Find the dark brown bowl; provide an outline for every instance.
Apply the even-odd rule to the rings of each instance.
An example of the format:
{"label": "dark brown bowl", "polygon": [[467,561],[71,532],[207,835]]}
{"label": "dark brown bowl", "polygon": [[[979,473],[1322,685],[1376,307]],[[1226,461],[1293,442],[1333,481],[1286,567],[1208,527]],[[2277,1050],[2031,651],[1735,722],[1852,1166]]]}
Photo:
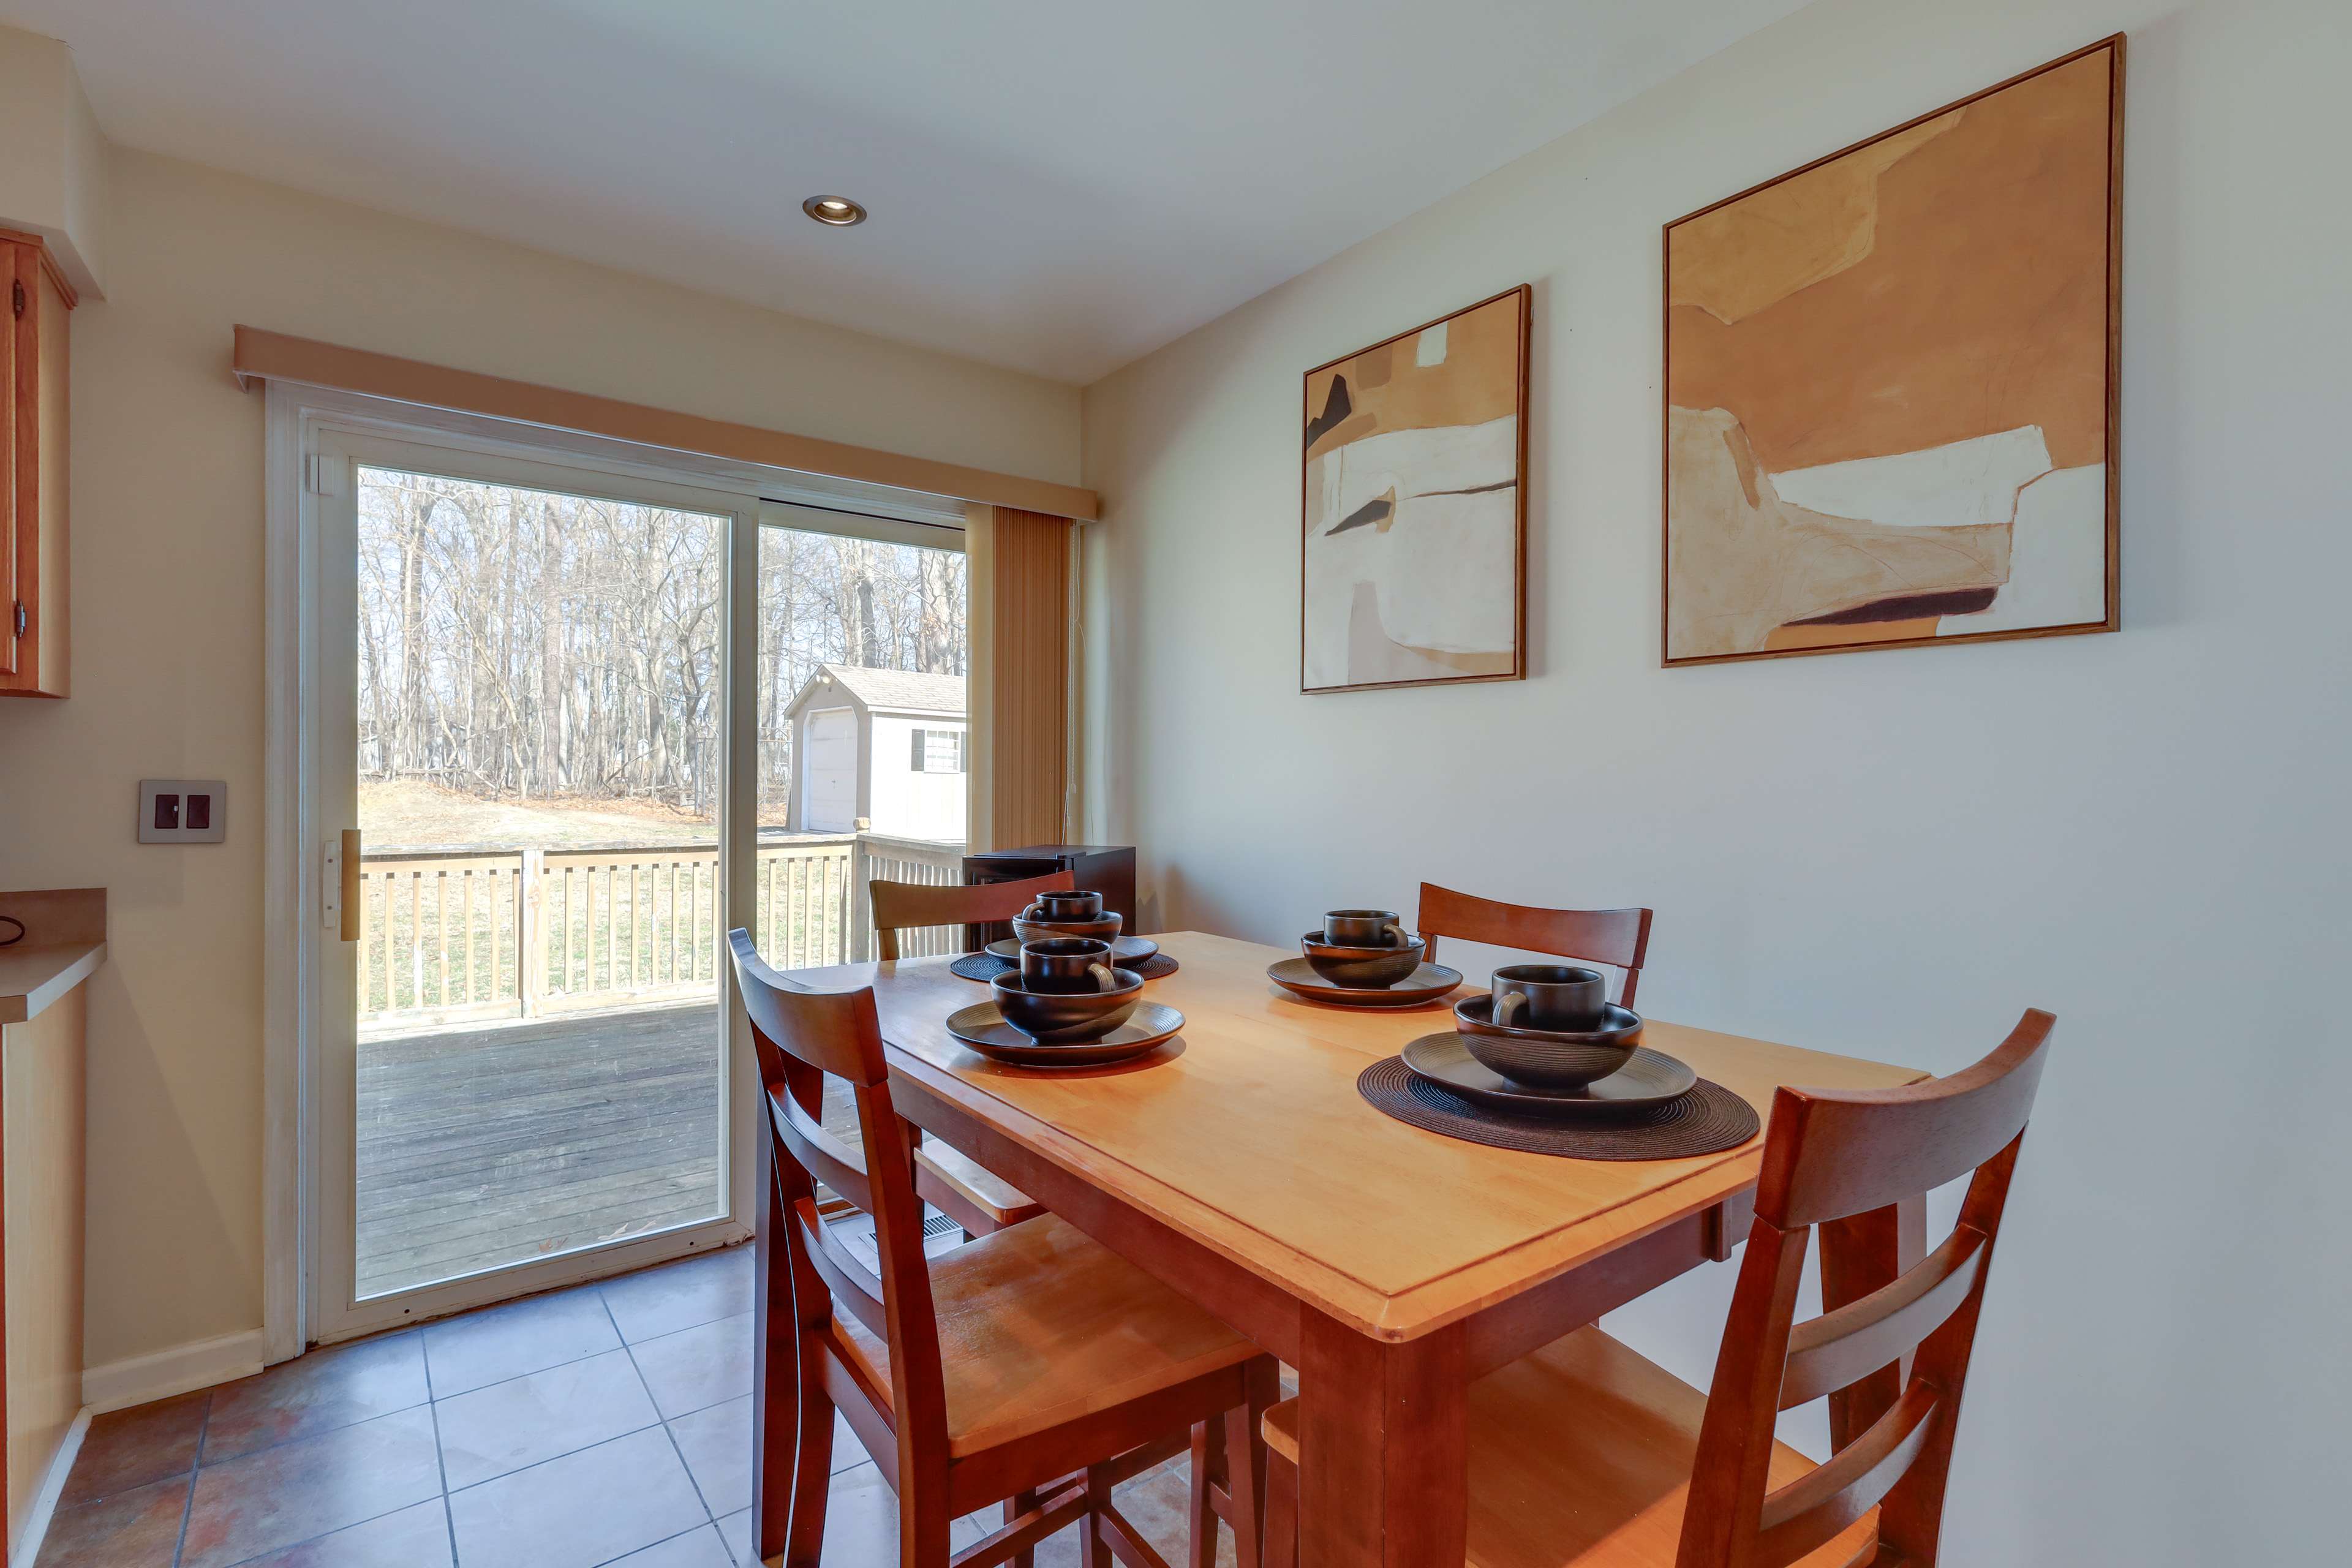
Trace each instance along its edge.
{"label": "dark brown bowl", "polygon": [[1361,946],[1331,944],[1323,941],[1320,933],[1308,933],[1301,937],[1302,952],[1311,969],[1335,984],[1358,989],[1390,988],[1411,976],[1421,965],[1426,946],[1425,939],[1410,935],[1401,946]]}
{"label": "dark brown bowl", "polygon": [[1577,1089],[1624,1068],[1638,1047],[1643,1026],[1640,1016],[1621,1005],[1608,1005],[1607,1023],[1598,1030],[1556,1031],[1494,1025],[1491,1020],[1492,995],[1465,996],[1454,1005],[1456,1026],[1465,1049],[1480,1064],[1515,1082],[1542,1089]]}
{"label": "dark brown bowl", "polygon": [[1097,1039],[1119,1026],[1134,1012],[1141,998],[1143,979],[1131,970],[1113,969],[1114,986],[1105,991],[1042,993],[1026,989],[1018,972],[998,976],[991,986],[1003,1018],[1015,1028],[1039,1041],[1055,1043]]}
{"label": "dark brown bowl", "polygon": [[1017,937],[1024,942],[1063,937],[1079,937],[1111,942],[1120,934],[1124,919],[1114,910],[1093,920],[1052,920],[1037,918],[1037,910],[1034,905],[1013,919],[1012,924]]}

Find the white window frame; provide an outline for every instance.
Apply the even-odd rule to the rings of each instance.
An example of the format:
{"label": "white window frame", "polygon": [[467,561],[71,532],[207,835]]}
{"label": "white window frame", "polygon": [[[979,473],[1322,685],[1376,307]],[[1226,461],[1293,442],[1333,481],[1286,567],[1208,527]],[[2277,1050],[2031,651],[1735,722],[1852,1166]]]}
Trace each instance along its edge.
{"label": "white window frame", "polygon": [[[919,724],[912,728],[913,743],[909,751],[917,760],[911,771],[924,774],[961,775],[969,772],[968,731],[961,725],[953,728]],[[933,769],[929,764],[931,745],[935,739],[953,742],[954,766]]]}

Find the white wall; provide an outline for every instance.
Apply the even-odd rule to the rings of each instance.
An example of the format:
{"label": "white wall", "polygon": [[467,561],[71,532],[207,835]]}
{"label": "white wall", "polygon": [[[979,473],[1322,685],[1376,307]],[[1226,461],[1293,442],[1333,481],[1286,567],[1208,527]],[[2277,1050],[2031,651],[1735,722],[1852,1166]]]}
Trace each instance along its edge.
{"label": "white wall", "polygon": [[[2053,1008],[2062,1024],[1995,1276],[1958,1460],[1946,1562],[1963,1565],[2339,1561],[2332,1514],[2344,1473],[2352,1089],[2343,985],[2352,883],[2346,825],[2352,516],[2344,458],[2352,340],[2352,227],[2345,205],[2352,10],[2339,0],[2212,0],[2183,9],[2118,0],[1826,0],[1088,389],[1086,475],[1108,509],[1088,538],[1088,838],[1142,847],[1147,929],[1198,927],[1284,943],[1327,904],[1411,903],[1422,877],[1533,903],[1656,907],[1645,1006],[1663,1017],[1951,1070],[1990,1047],[2028,1004]],[[2122,635],[1659,669],[1659,226],[1688,211],[2125,26],[2131,28],[2126,215]],[[1530,486],[1532,679],[1507,684],[1300,697],[1297,692],[1300,372],[1389,333],[1529,279],[1537,285]],[[1620,1314],[1620,1330],[1698,1382],[1707,1377],[1731,1274],[1717,1268]]]}
{"label": "white wall", "polygon": [[[238,391],[227,373],[232,324],[242,322],[568,388],[1066,482],[1077,478],[1077,393],[1073,389],[159,158],[119,150],[112,155],[106,300],[86,304],[72,320],[73,698],[61,703],[0,702],[0,888],[104,885],[110,889],[111,963],[91,984],[88,1355],[100,1364],[260,1324],[263,618],[262,397]],[[131,840],[136,781],[142,776],[226,777],[231,795],[226,847],[140,847]]]}
{"label": "white wall", "polygon": [[909,837],[958,841],[965,838],[967,820],[967,775],[962,773],[919,773],[910,770],[912,733],[916,729],[963,731],[961,721],[877,714],[871,718],[872,747],[869,764],[870,799],[869,816],[874,832]]}

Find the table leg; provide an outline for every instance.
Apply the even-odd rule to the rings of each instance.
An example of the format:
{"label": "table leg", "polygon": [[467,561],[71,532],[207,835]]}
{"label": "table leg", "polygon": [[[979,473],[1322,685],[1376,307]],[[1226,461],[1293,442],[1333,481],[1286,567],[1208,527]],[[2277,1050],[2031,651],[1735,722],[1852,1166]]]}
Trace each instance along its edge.
{"label": "table leg", "polygon": [[[1872,1293],[1922,1260],[1925,1255],[1926,1210],[1924,1194],[1819,1226],[1823,1309],[1828,1312]],[[1910,1355],[1829,1396],[1832,1449],[1841,1451],[1895,1405],[1909,1374]]]}
{"label": "table leg", "polygon": [[1300,1339],[1300,1568],[1460,1568],[1465,1557],[1467,1507],[1467,1360],[1459,1326],[1401,1343],[1381,1342],[1311,1310],[1303,1316]]}

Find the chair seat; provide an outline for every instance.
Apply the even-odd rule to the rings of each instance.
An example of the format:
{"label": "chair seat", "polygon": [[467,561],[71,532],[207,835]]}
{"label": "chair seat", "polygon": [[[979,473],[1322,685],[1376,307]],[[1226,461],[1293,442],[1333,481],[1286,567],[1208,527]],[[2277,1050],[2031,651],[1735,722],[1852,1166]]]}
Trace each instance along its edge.
{"label": "chair seat", "polygon": [[[1222,1322],[1050,1214],[981,1238],[933,1259],[929,1271],[940,1335],[950,1457],[968,1457],[1243,1363],[1260,1352]],[[876,1387],[889,1388],[887,1343],[845,1313],[835,1318],[846,1348]]]}
{"label": "chair seat", "polygon": [[[927,1139],[914,1149],[918,1192],[935,1206],[962,1220],[953,1199],[960,1199],[992,1222],[983,1231],[1005,1228],[1045,1214],[1044,1206],[962,1152],[935,1139]],[[947,1185],[950,1202],[941,1203],[926,1176]]]}
{"label": "chair seat", "polygon": [[[1673,1568],[1706,1395],[1595,1328],[1585,1328],[1491,1373],[1473,1385],[1470,1396],[1468,1563],[1482,1568]],[[1802,1568],[1842,1568],[1872,1563],[1877,1552],[1876,1510],[1800,1563]],[[1265,1430],[1270,1450],[1296,1467],[1298,1459],[1297,1402],[1291,1399],[1268,1411]],[[1769,1484],[1782,1486],[1814,1468],[1811,1460],[1785,1444],[1775,1444]]]}

